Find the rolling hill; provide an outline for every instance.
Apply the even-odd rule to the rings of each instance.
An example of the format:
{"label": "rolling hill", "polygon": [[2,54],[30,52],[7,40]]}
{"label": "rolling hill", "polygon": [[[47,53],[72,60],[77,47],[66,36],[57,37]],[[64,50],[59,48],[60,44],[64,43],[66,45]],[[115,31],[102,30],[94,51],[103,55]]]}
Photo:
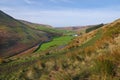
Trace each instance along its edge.
{"label": "rolling hill", "polygon": [[[38,44],[39,43],[43,43],[41,42],[46,41],[50,38],[51,34],[41,30],[40,32],[40,30],[36,30],[32,28],[31,29],[31,24],[29,25],[27,25],[23,23],[18,20],[17,20],[1,11],[0,12],[0,57],[8,57],[16,54],[26,50],[27,49],[28,49]],[[41,25],[42,27],[46,27],[47,29],[47,25]]]}
{"label": "rolling hill", "polygon": [[34,23],[22,20],[18,20],[21,22],[27,25],[36,30],[38,30],[42,31],[53,34],[57,35],[55,34],[60,35],[71,35],[76,34],[76,31],[67,29],[63,29],[55,28],[49,25],[39,24]]}
{"label": "rolling hill", "polygon": [[97,25],[93,25],[79,26],[73,26],[63,27],[59,27],[55,29],[64,30],[75,31],[76,33],[80,35],[91,31],[103,26],[105,25],[103,24],[95,24]]}

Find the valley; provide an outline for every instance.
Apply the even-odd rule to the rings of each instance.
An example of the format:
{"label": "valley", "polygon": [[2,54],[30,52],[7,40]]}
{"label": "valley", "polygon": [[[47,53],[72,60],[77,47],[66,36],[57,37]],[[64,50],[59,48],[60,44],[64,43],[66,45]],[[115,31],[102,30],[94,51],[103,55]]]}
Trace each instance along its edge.
{"label": "valley", "polygon": [[0,80],[119,80],[120,78],[120,24],[120,19],[114,21],[114,22],[106,24],[101,24],[82,27],[65,27],[55,28],[49,25],[33,23],[28,21],[18,20],[12,17],[1,11],[0,12]]}

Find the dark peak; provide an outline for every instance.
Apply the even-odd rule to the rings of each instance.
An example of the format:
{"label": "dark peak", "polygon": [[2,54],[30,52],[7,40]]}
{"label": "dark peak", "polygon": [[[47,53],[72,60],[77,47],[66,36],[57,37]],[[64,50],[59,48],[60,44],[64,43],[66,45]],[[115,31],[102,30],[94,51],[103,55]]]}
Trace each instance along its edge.
{"label": "dark peak", "polygon": [[14,19],[14,18],[10,16],[1,10],[0,11],[0,18],[10,17],[10,18]]}
{"label": "dark peak", "polygon": [[0,15],[4,15],[5,14],[1,9],[0,11]]}
{"label": "dark peak", "polygon": [[18,23],[15,22],[19,22],[18,21],[4,12],[0,10],[0,24],[10,25],[14,25]]}
{"label": "dark peak", "polygon": [[4,11],[0,10],[0,13]]}
{"label": "dark peak", "polygon": [[0,15],[3,14],[7,14],[1,10],[0,11]]}

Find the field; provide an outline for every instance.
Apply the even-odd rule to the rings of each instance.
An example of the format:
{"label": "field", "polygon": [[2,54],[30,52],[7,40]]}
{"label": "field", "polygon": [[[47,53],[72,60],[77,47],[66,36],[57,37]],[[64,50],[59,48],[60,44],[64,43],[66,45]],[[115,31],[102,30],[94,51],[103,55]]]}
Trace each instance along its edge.
{"label": "field", "polygon": [[60,37],[54,37],[52,41],[42,44],[38,50],[39,51],[41,51],[42,49],[42,51],[50,48],[51,47],[63,46],[69,43],[73,38],[73,36],[62,36]]}

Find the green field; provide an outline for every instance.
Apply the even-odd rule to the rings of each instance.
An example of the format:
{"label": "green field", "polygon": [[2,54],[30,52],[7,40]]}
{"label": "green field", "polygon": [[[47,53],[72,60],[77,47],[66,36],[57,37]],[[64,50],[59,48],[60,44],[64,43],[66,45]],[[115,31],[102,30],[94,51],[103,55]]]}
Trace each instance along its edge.
{"label": "green field", "polygon": [[73,38],[73,36],[63,36],[59,37],[55,37],[52,41],[42,44],[40,48],[39,47],[38,51],[49,49],[51,47],[61,46],[66,44],[70,42]]}

